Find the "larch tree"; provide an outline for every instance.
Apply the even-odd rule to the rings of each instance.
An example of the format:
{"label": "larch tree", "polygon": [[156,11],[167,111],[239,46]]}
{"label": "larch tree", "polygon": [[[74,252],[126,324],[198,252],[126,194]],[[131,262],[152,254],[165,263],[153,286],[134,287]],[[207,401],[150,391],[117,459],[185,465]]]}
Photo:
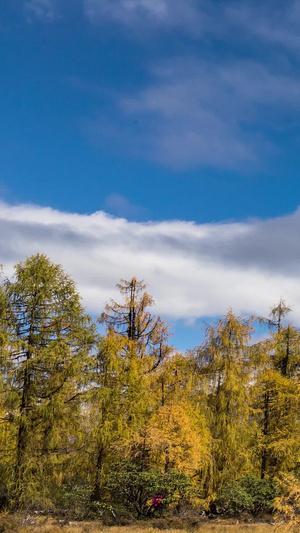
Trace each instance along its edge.
{"label": "larch tree", "polygon": [[105,325],[108,330],[110,329],[131,341],[135,344],[136,351],[139,357],[144,358],[148,356],[149,368],[150,371],[155,370],[169,352],[168,341],[169,335],[168,328],[160,318],[153,315],[147,310],[154,305],[154,300],[145,290],[147,285],[142,281],[138,281],[134,276],[130,281],[122,280],[117,286],[124,299],[123,303],[118,303],[113,300],[106,304],[105,310],[101,315],[99,319],[100,323]]}
{"label": "larch tree", "polygon": [[[43,493],[47,471],[51,466],[51,459],[65,453],[69,453],[73,445],[65,430],[72,420],[72,416],[80,390],[80,374],[87,361],[95,340],[95,327],[81,305],[80,298],[73,281],[65,273],[60,265],[53,264],[45,255],[37,254],[16,265],[14,278],[3,282],[3,289],[6,300],[5,318],[9,328],[10,335],[6,357],[3,363],[6,387],[9,391],[16,434],[14,474],[14,497],[16,506],[21,506],[32,497],[37,489]],[[41,483],[39,477],[44,478]]]}
{"label": "larch tree", "polygon": [[158,373],[156,383],[156,397],[159,402],[149,421],[147,435],[148,447],[151,458],[157,468],[163,468],[165,472],[173,468],[177,469],[183,472],[195,473],[197,471],[206,469],[210,458],[210,438],[205,415],[199,408],[198,396],[195,392],[196,382],[196,367],[193,357],[189,354],[173,353],[163,364]]}
{"label": "larch tree", "polygon": [[[12,427],[12,409],[10,393],[6,386],[7,374],[7,365],[9,349],[10,330],[6,315],[7,305],[7,298],[1,285],[0,288],[0,371],[1,369],[0,378],[0,448],[1,452],[0,471],[0,486],[4,484],[4,479],[7,486],[12,482],[12,472],[14,460],[15,428]],[[0,496],[0,504],[6,501],[6,489]]]}
{"label": "larch tree", "polygon": [[205,416],[198,411],[192,403],[186,400],[175,403],[166,404],[157,410],[149,422],[149,426],[147,434],[147,443],[152,463],[157,469],[163,469],[166,473],[172,468],[190,475],[194,475],[201,470],[206,468],[210,460],[210,434],[206,423]]}
{"label": "larch tree", "polygon": [[230,310],[223,320],[219,321],[216,327],[208,327],[205,341],[197,351],[198,369],[200,380],[200,387],[207,393],[207,415],[209,420],[212,439],[212,451],[214,466],[212,489],[216,489],[225,481],[236,478],[249,469],[250,458],[248,452],[248,448],[252,433],[252,426],[249,422],[250,407],[249,402],[249,358],[248,354],[250,337],[253,329],[250,320],[235,317]]}
{"label": "larch tree", "polygon": [[104,466],[109,463],[109,456],[113,454],[112,445],[117,443],[126,431],[126,402],[124,397],[126,384],[126,379],[128,363],[127,357],[126,342],[124,338],[110,330],[107,335],[101,338],[98,344],[98,349],[94,359],[94,364],[91,370],[91,375],[90,380],[92,387],[90,391],[88,404],[89,412],[89,417],[92,421],[89,433],[89,437],[91,453],[95,459],[93,462],[93,478],[92,480],[93,488],[91,499],[95,501],[99,500],[101,496],[101,490],[103,482],[103,474]]}
{"label": "larch tree", "polygon": [[[122,386],[120,391],[119,402],[122,407],[122,438],[119,443],[119,453],[134,457],[135,461],[139,462],[142,470],[146,465],[146,440],[148,420],[152,413],[156,401],[155,392],[156,372],[170,351],[168,344],[169,330],[161,319],[151,314],[148,308],[154,305],[153,299],[146,291],[146,286],[143,281],[138,281],[135,277],[128,281],[122,280],[117,286],[123,298],[123,303],[118,303],[111,299],[98,321],[105,326],[107,333],[107,340],[119,337],[123,340],[122,349],[118,356],[123,365]],[[103,416],[107,417],[107,412],[102,401],[102,411],[99,415],[99,443],[97,467],[98,473],[103,453],[102,437],[103,433]],[[97,472],[96,480],[96,486],[100,477]],[[106,364],[109,363],[109,351]]]}
{"label": "larch tree", "polygon": [[254,405],[258,426],[258,439],[257,453],[260,460],[260,474],[262,479],[267,475],[275,476],[279,471],[290,471],[298,462],[300,457],[299,426],[299,416],[300,398],[299,381],[300,355],[300,332],[289,324],[285,324],[284,319],[292,309],[281,299],[279,304],[272,309],[269,320],[264,320],[273,331],[270,339],[262,342],[256,346],[254,362],[257,377],[254,389]]}

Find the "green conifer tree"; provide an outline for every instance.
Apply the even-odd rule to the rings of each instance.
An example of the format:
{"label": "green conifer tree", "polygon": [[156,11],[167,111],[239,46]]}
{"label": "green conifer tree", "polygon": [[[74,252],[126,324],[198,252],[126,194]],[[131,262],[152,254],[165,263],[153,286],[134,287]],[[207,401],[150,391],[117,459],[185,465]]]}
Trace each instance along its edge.
{"label": "green conifer tree", "polygon": [[72,444],[65,430],[72,419],[72,413],[75,408],[75,400],[80,390],[81,374],[95,341],[95,327],[82,308],[79,295],[72,280],[64,272],[61,266],[53,264],[45,255],[38,254],[16,265],[14,279],[3,282],[3,290],[6,300],[5,316],[10,332],[7,353],[3,365],[6,389],[9,393],[15,432],[14,492],[15,504],[22,507],[27,501],[45,493],[45,477],[61,453],[70,453]]}

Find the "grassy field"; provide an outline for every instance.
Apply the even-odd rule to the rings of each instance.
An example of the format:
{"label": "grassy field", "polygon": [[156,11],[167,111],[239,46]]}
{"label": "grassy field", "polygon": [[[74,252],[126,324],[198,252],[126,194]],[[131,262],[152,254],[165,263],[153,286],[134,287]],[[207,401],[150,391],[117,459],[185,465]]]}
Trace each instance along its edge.
{"label": "grassy field", "polygon": [[209,523],[206,522],[200,525],[191,526],[186,529],[179,528],[180,524],[176,528],[172,527],[167,529],[165,524],[154,523],[136,524],[124,526],[104,526],[100,523],[94,522],[72,522],[65,524],[51,518],[33,518],[29,516],[23,517],[0,516],[0,533],[161,533],[162,530],[165,533],[195,533],[197,532],[202,533],[289,533],[300,532],[300,527],[295,529],[291,525],[251,524],[236,524],[224,521]]}

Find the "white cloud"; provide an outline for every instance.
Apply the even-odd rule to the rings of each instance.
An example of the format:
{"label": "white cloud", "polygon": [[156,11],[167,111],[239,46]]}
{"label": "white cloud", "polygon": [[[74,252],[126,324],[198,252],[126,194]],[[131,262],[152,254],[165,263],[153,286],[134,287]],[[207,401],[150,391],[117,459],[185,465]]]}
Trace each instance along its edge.
{"label": "white cloud", "polygon": [[288,0],[277,5],[266,2],[261,2],[255,5],[250,1],[234,2],[228,3],[224,10],[224,16],[228,23],[232,28],[239,29],[241,33],[251,34],[268,44],[280,46],[289,49],[296,49],[299,53],[300,43],[299,29],[300,17],[300,0]]}
{"label": "white cloud", "polygon": [[286,0],[285,2],[271,3],[267,0],[258,2],[254,0],[229,0],[225,2],[206,0],[83,0],[85,13],[91,23],[98,23],[102,24],[109,20],[131,30],[131,37],[146,28],[151,29],[170,29],[179,30],[193,38],[200,39],[213,36],[230,41],[237,39],[244,40],[252,36],[272,45],[276,44],[289,48],[299,48],[300,44],[299,30],[300,14],[300,0]]}
{"label": "white cloud", "polygon": [[176,169],[192,168],[200,165],[225,168],[245,168],[245,164],[255,165],[277,149],[268,139],[272,133],[298,124],[300,112],[300,78],[292,75],[288,70],[280,72],[250,60],[238,60],[212,64],[209,60],[190,60],[178,59],[164,62],[151,70],[153,81],[149,86],[128,97],[120,95],[116,103],[118,109],[116,122],[111,118],[103,118],[103,112],[93,120],[86,121],[85,129],[93,142],[102,144],[105,139],[117,148],[136,157],[150,159]]}
{"label": "white cloud", "polygon": [[86,14],[91,18],[100,16],[99,15],[111,17],[122,22],[132,24],[133,22],[133,18],[137,16],[149,15],[162,20],[166,20],[169,6],[166,0],[86,0],[85,3]]}
{"label": "white cloud", "polygon": [[[278,3],[272,8],[270,2],[255,2],[251,0],[222,2],[205,0],[82,0],[85,13],[91,23],[107,24],[113,22],[121,24],[131,38],[138,30],[143,37],[148,29],[157,28],[163,38],[171,29],[203,40],[206,44],[201,47],[201,60],[195,47],[186,47],[186,58],[166,61],[152,70],[153,80],[146,88],[138,90],[134,87],[136,80],[133,75],[129,97],[122,93],[116,98],[115,91],[108,87],[107,92],[92,81],[83,81],[73,76],[69,78],[73,86],[90,92],[99,99],[100,112],[91,119],[83,119],[84,128],[92,142],[113,152],[149,160],[177,169],[187,169],[202,166],[232,169],[258,168],[277,152],[276,135],[286,129],[292,136],[299,124],[300,80],[299,75],[290,64],[286,52],[292,48],[299,48],[300,0]],[[57,7],[67,6],[60,0],[25,0],[26,11],[39,19],[52,20],[57,14]],[[256,60],[233,60],[232,57],[240,57],[245,49],[248,58],[252,53]],[[108,102],[107,93],[115,100],[115,110],[102,102]],[[215,43],[225,42],[222,53],[214,52]],[[177,45],[164,48],[170,55],[178,52]],[[154,51],[162,50],[159,45]],[[268,49],[264,43],[272,45]]]}
{"label": "white cloud", "polygon": [[300,226],[300,210],[289,216],[265,221],[213,224],[198,224],[182,221],[135,223],[100,212],[89,215],[66,213],[47,208],[28,205],[12,206],[2,202],[0,206],[0,262],[4,265],[6,274],[11,274],[13,264],[34,253],[44,252],[55,262],[61,263],[77,282],[85,304],[90,312],[100,313],[106,300],[112,297],[119,298],[115,286],[121,277],[127,279],[135,275],[147,282],[157,304],[156,312],[174,319],[181,318],[185,319],[225,313],[230,306],[237,313],[257,313],[267,315],[271,306],[281,297],[294,306],[294,318],[300,325],[300,276],[298,267],[300,260],[300,246],[298,237]]}
{"label": "white cloud", "polygon": [[145,217],[149,211],[141,206],[132,203],[128,198],[123,195],[117,193],[113,193],[108,196],[105,200],[105,209],[110,213],[117,216],[122,217],[139,219],[141,217]]}
{"label": "white cloud", "polygon": [[27,0],[25,3],[25,11],[30,18],[34,17],[34,18],[45,21],[50,22],[54,20],[58,15],[54,0]]}
{"label": "white cloud", "polygon": [[[210,13],[212,4],[204,0],[198,0],[197,4],[194,0],[92,0],[84,0],[84,8],[86,16],[91,23],[105,23],[107,19],[130,28],[135,33],[141,29],[146,27],[157,28],[165,27],[182,29],[196,36],[206,33],[212,22],[211,17],[207,14]],[[215,20],[215,31],[217,28],[218,24]]]}
{"label": "white cloud", "polygon": [[[225,2],[206,0],[80,0],[83,5],[83,11],[88,21],[93,24],[105,24],[109,21],[130,30],[130,36],[144,33],[146,29],[153,30],[178,30],[193,38],[200,39],[215,37],[229,42],[237,38],[243,40],[255,37],[272,45],[278,45],[299,50],[300,44],[299,30],[300,14],[300,0],[287,0],[281,3],[273,4],[266,0],[258,3],[252,0],[229,0]],[[43,20],[51,21],[57,17],[57,7],[58,3],[62,9],[67,4],[62,0],[25,0],[25,9],[30,16]]]}

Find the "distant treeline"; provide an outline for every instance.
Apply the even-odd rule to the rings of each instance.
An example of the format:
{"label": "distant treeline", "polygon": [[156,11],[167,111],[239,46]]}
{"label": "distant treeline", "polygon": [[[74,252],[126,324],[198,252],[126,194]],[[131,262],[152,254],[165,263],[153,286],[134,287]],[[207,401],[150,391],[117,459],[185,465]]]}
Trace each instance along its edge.
{"label": "distant treeline", "polygon": [[[96,323],[85,313],[75,284],[59,265],[53,264],[45,255],[39,254],[15,265],[14,277],[2,281],[0,291],[0,332],[1,354],[0,411],[0,508],[41,508],[52,509],[83,508],[98,516],[104,513],[130,512],[139,517],[159,513],[169,506],[193,505],[201,509],[213,504],[227,506],[230,499],[234,514],[237,507],[252,512],[256,495],[263,494],[256,511],[263,509],[263,500],[270,507],[281,483],[289,488],[285,494],[286,502],[300,475],[300,331],[288,322],[289,307],[281,300],[268,317],[236,317],[231,311],[213,327],[208,325],[204,343],[185,354],[178,353],[169,344],[169,334],[167,325],[149,310],[154,303],[143,282],[135,279],[119,281],[120,302],[110,301],[99,313],[98,322],[104,326],[106,333],[101,335]],[[267,338],[254,344],[251,339],[256,321],[266,323]]]}

